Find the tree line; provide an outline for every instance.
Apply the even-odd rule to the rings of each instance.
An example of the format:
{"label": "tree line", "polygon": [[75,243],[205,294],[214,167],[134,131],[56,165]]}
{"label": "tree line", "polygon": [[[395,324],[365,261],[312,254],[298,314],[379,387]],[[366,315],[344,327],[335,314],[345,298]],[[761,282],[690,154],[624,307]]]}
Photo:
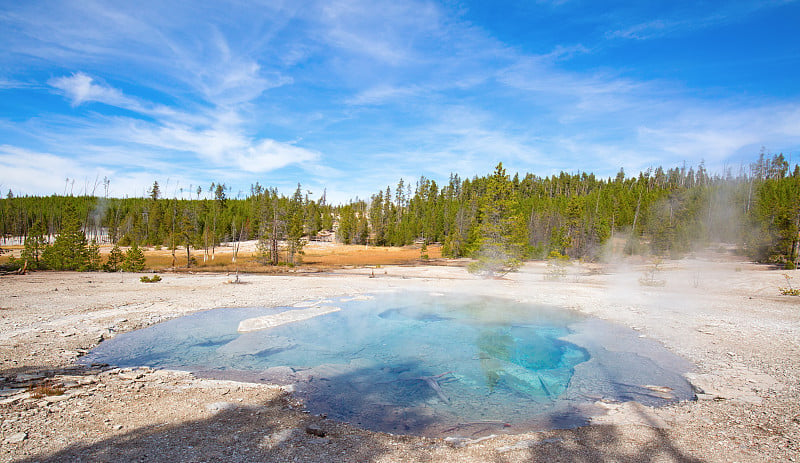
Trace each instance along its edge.
{"label": "tree line", "polygon": [[[798,260],[800,221],[800,165],[791,169],[783,154],[769,156],[762,152],[756,161],[734,172],[710,173],[703,165],[648,169],[630,177],[621,169],[615,177],[601,178],[589,173],[565,173],[544,177],[529,174],[510,176],[500,163],[491,174],[464,179],[453,173],[444,186],[423,176],[412,184],[401,179],[393,189],[390,185],[367,198],[336,205],[329,204],[324,194],[315,200],[299,186],[289,197],[255,183],[244,199],[228,198],[225,184],[212,184],[210,199],[164,198],[156,181],[145,198],[118,198],[58,195],[43,197],[29,196],[0,198],[0,231],[5,242],[17,236],[44,251],[69,233],[84,236],[86,248],[107,242],[120,246],[160,246],[187,251],[186,263],[191,264],[190,248],[202,252],[203,259],[212,259],[219,243],[258,240],[261,259],[267,265],[296,264],[306,242],[324,231],[335,231],[336,239],[342,243],[387,246],[440,243],[445,257],[474,257],[490,273],[512,268],[524,259],[558,256],[596,260],[612,245],[629,254],[646,253],[676,257],[714,242],[732,243],[756,261],[793,266]],[[59,264],[38,261],[37,266],[60,269]]]}

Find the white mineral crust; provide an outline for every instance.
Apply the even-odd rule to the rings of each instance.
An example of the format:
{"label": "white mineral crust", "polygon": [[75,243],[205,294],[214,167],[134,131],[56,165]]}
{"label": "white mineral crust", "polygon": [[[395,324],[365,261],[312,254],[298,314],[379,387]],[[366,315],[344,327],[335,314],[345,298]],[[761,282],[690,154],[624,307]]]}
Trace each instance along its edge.
{"label": "white mineral crust", "polygon": [[327,306],[320,306],[306,309],[293,310],[289,310],[275,314],[252,318],[241,321],[238,327],[238,332],[243,333],[267,329],[286,324],[305,320],[341,310],[339,307]]}

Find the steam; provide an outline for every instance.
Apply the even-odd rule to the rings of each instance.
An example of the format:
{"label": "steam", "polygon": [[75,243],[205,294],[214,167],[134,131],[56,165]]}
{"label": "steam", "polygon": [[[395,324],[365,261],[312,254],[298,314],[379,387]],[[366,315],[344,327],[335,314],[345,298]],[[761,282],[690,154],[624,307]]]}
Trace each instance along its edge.
{"label": "steam", "polygon": [[107,239],[102,226],[102,221],[108,209],[108,200],[105,198],[98,198],[97,203],[92,211],[89,213],[87,227],[87,235],[94,239],[99,243],[100,243]]}

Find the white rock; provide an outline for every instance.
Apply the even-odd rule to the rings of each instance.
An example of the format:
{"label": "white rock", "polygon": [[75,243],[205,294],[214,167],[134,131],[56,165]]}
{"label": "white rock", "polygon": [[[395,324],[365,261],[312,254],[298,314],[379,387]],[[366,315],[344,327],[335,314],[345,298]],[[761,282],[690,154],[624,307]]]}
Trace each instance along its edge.
{"label": "white rock", "polygon": [[218,413],[223,411],[232,410],[238,408],[239,406],[238,404],[230,402],[216,402],[205,405],[207,410],[214,413]]}
{"label": "white rock", "polygon": [[22,442],[23,441],[27,439],[27,433],[23,432],[17,432],[19,433],[12,434],[5,439],[5,443],[13,444]]}
{"label": "white rock", "polygon": [[45,397],[45,401],[49,403],[53,403],[60,402],[66,400],[70,398],[70,395],[66,394],[65,394],[60,395],[48,396]]}

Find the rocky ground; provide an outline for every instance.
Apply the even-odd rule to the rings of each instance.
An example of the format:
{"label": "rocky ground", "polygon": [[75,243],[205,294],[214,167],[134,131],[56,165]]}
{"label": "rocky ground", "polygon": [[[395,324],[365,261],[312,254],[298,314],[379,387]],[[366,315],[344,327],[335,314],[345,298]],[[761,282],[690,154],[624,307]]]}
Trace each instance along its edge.
{"label": "rocky ground", "polygon": [[[800,298],[779,295],[778,287],[787,285],[782,272],[741,262],[696,260],[665,263],[656,274],[647,275],[648,264],[573,266],[561,281],[548,281],[546,265],[533,263],[501,280],[480,280],[458,267],[391,267],[347,270],[313,275],[243,275],[243,284],[230,284],[231,276],[203,274],[164,274],[160,283],[144,284],[134,274],[38,273],[0,278],[0,461],[484,461],[507,462],[530,461],[694,461],[794,461],[800,458]],[[485,436],[455,435],[449,438],[423,438],[370,432],[307,413],[286,387],[197,378],[182,372],[75,365],[80,356],[105,338],[196,311],[214,308],[297,304],[309,299],[360,294],[390,288],[484,293],[570,307],[633,328],[697,365],[688,377],[698,390],[698,400],[655,409],[632,403],[601,403],[608,412],[595,418],[591,425],[575,429]]]}

